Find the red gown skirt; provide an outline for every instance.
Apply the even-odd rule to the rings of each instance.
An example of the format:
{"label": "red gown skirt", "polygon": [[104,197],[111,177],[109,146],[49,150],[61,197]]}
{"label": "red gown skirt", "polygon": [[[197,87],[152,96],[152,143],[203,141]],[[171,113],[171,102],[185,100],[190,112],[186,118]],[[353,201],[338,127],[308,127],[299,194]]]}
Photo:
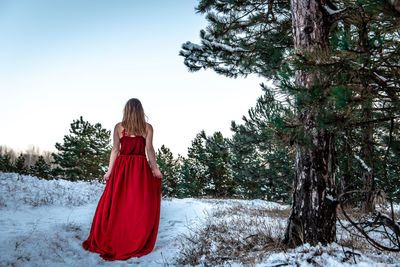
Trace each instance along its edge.
{"label": "red gown skirt", "polygon": [[134,257],[140,257],[149,253],[153,250],[155,244],[158,231],[160,212],[161,188],[161,179],[154,177],[145,154],[145,138],[139,136],[133,137],[124,135],[120,140],[121,144],[120,154],[115,161],[110,178],[107,182],[103,193],[98,203],[93,219],[89,236],[82,244],[84,249],[94,252],[99,253],[102,258],[106,260],[124,260]]}

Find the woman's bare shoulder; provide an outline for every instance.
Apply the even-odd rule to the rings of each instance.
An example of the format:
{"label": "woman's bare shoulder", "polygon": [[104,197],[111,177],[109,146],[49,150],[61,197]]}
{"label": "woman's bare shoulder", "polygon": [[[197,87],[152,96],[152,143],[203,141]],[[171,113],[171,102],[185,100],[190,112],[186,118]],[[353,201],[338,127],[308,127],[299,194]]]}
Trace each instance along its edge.
{"label": "woman's bare shoulder", "polygon": [[146,122],[146,135],[144,136],[146,139],[150,137],[150,139],[153,134],[153,129],[152,125]]}
{"label": "woman's bare shoulder", "polygon": [[152,133],[153,129],[153,128],[151,124],[146,122],[146,129],[147,131],[151,131]]}
{"label": "woman's bare shoulder", "polygon": [[119,122],[115,124],[115,126],[114,131],[118,133],[119,136],[123,135],[122,134],[123,129],[122,122]]}
{"label": "woman's bare shoulder", "polygon": [[115,124],[115,129],[119,129],[124,127],[122,127],[122,122],[119,122]]}

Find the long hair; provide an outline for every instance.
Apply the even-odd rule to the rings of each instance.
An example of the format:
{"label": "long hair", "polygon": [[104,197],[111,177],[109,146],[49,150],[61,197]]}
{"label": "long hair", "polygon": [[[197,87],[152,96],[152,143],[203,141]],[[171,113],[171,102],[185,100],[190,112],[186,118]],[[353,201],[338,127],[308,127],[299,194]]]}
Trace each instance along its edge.
{"label": "long hair", "polygon": [[146,134],[146,123],[144,111],[141,103],[138,99],[134,98],[130,98],[127,102],[124,108],[123,115],[123,119],[121,124],[123,128],[125,128],[127,132],[131,135],[136,135],[145,136]]}

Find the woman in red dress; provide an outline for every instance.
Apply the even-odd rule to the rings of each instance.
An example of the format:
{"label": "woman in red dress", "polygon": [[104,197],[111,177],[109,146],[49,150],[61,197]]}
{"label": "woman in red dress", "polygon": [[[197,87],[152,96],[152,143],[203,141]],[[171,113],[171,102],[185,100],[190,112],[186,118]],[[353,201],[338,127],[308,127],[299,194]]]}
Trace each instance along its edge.
{"label": "woman in red dress", "polygon": [[[124,260],[134,257],[139,257],[150,253],[154,247],[158,231],[160,212],[161,188],[161,181],[162,175],[157,165],[152,141],[153,135],[153,129],[151,125],[146,123],[143,109],[141,103],[138,99],[132,98],[126,104],[124,109],[123,120],[115,125],[113,137],[113,147],[110,157],[109,168],[104,177],[106,185],[95,212],[89,236],[82,244],[84,249],[98,253],[104,260]],[[150,162],[149,166],[146,156],[146,151]]]}

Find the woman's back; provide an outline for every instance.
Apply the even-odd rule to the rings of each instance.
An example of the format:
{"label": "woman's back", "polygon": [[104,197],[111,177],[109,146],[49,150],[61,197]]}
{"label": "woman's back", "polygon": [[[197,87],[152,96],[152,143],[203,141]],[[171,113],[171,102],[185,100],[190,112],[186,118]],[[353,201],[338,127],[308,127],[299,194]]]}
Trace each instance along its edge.
{"label": "woman's back", "polygon": [[124,128],[122,132],[122,136],[120,139],[121,146],[120,151],[120,155],[145,155],[146,139],[142,136],[132,136],[127,133],[125,129]]}

